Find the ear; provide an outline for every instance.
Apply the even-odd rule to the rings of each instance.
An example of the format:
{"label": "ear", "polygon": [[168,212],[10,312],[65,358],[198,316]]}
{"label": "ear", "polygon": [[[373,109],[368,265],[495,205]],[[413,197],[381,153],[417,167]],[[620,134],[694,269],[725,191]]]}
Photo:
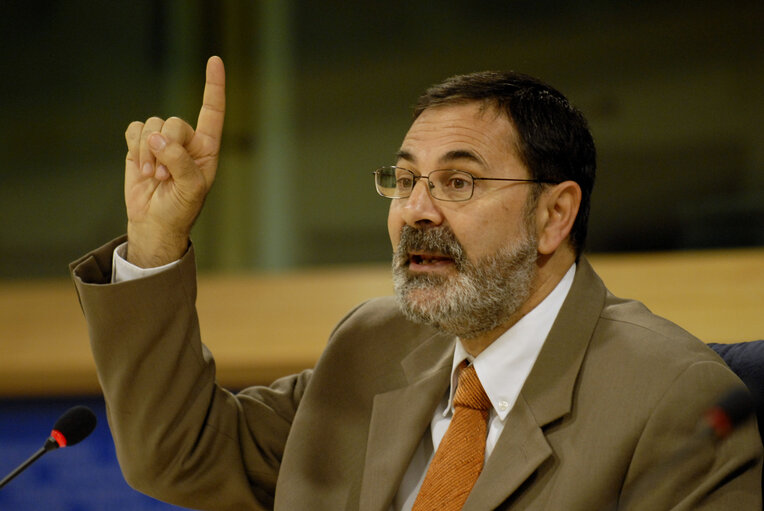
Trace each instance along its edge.
{"label": "ear", "polygon": [[536,212],[537,216],[538,248],[539,253],[546,255],[552,254],[567,240],[577,215],[582,195],[580,186],[573,181],[564,181],[544,191],[540,196]]}

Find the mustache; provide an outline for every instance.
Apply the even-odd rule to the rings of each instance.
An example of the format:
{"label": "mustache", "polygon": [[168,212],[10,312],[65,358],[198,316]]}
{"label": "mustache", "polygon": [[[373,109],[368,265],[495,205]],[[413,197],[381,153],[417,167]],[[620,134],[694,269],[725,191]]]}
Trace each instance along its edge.
{"label": "mustache", "polygon": [[395,255],[396,266],[402,266],[408,264],[410,252],[427,252],[438,253],[453,259],[457,270],[462,269],[468,260],[465,251],[450,228],[446,226],[440,226],[418,229],[405,224],[402,229],[399,243]]}

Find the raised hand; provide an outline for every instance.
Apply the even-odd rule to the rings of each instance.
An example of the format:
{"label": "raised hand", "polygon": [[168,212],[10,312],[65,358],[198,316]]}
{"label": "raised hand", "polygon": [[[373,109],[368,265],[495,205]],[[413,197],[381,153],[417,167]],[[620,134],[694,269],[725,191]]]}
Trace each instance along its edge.
{"label": "raised hand", "polygon": [[195,130],[181,118],[173,117],[166,120],[154,117],[142,122],[137,121],[130,124],[125,134],[128,148],[125,169],[125,198],[128,221],[128,241],[127,260],[140,267],[156,267],[179,259],[187,249],[191,228],[214,181],[218,163],[225,108],[225,73],[222,60],[218,57],[211,57],[207,64],[203,102]]}

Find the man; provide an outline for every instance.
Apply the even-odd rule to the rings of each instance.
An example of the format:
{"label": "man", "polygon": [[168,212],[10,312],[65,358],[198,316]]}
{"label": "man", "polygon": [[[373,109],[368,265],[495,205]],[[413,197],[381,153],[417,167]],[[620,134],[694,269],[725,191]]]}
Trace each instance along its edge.
{"label": "man", "polygon": [[155,497],[198,509],[356,510],[423,509],[507,510],[688,509],[761,509],[761,442],[751,421],[721,443],[704,442],[670,466],[665,462],[692,437],[699,417],[725,390],[742,384],[707,347],[678,327],[649,313],[641,304],[612,297],[582,255],[595,163],[594,145],[583,117],[554,88],[519,74],[480,73],[449,79],[421,97],[413,124],[402,142],[396,163],[375,172],[377,192],[391,199],[388,227],[394,253],[393,270],[396,297],[371,300],[350,312],[338,325],[315,369],[234,395],[215,384],[213,358],[201,343],[195,308],[195,269],[188,234],[215,176],[224,113],[224,71],[219,58],[209,60],[204,99],[196,129],[176,118],[129,125],[125,192],[128,215],[127,243],[119,239],[73,263],[72,271],[91,334],[93,350],[121,465],[129,483]]}

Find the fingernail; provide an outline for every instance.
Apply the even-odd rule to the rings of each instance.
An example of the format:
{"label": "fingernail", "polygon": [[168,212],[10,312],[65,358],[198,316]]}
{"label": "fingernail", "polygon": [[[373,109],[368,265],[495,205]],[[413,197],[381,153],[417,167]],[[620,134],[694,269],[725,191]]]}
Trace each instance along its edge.
{"label": "fingernail", "polygon": [[170,174],[166,166],[162,164],[161,164],[157,166],[156,174],[155,175],[156,179],[160,180],[160,181],[168,179],[170,176]]}
{"label": "fingernail", "polygon": [[142,172],[144,176],[149,176],[153,174],[153,165],[149,162],[144,163],[144,164],[142,168]]}
{"label": "fingernail", "polygon": [[156,133],[150,136],[148,140],[150,147],[155,150],[158,151],[165,147],[166,143],[163,137],[160,134]]}

